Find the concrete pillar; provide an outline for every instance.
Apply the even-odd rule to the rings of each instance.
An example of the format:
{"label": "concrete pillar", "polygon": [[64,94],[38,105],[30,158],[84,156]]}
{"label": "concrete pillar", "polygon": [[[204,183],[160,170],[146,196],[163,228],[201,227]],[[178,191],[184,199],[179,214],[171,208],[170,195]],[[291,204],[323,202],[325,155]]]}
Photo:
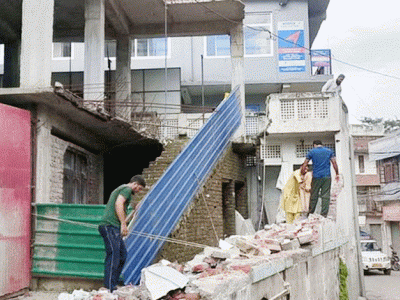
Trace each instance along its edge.
{"label": "concrete pillar", "polygon": [[120,117],[128,121],[130,120],[130,114],[131,110],[128,105],[123,105],[130,102],[131,98],[131,42],[129,36],[122,36],[117,39],[116,67],[116,71],[115,90],[116,94],[115,99],[117,103],[116,108],[116,116]]}
{"label": "concrete pillar", "polygon": [[21,45],[20,41],[16,41],[12,43],[6,43],[4,46],[4,71],[3,86],[4,88],[11,87],[19,87],[20,83],[20,63]]}
{"label": "concrete pillar", "polygon": [[[105,9],[104,0],[85,0],[85,32],[84,41],[85,45],[84,62],[84,100],[104,100],[104,50],[105,28]],[[93,102],[96,104],[103,106],[103,103]]]}
{"label": "concrete pillar", "polygon": [[51,173],[51,166],[52,158],[51,153],[52,149],[51,145],[52,141],[51,134],[51,123],[48,117],[52,114],[42,107],[38,108],[37,138],[37,149],[36,164],[37,168],[36,175],[36,196],[35,203],[50,203],[51,201],[50,197]]}
{"label": "concrete pillar", "polygon": [[231,51],[232,73],[232,89],[239,85],[240,87],[240,95],[242,110],[242,121],[240,126],[234,135],[234,139],[237,140],[245,141],[245,96],[244,73],[244,48],[243,27],[243,23],[238,23],[231,28],[230,36],[231,38]]}
{"label": "concrete pillar", "polygon": [[21,35],[20,86],[22,88],[47,88],[51,86],[51,66],[52,52],[53,30],[54,6],[54,0],[24,0],[22,3],[22,28]]}

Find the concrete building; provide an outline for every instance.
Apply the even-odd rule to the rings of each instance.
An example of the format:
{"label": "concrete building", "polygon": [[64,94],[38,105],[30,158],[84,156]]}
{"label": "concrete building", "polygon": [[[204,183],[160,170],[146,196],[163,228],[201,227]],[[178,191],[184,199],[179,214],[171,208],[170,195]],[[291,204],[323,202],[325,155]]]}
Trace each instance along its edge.
{"label": "concrete building", "polygon": [[[161,153],[163,146],[150,134],[140,133],[131,123],[131,92],[130,37],[161,35],[164,31],[164,13],[168,5],[168,26],[170,35],[191,35],[195,28],[206,28],[201,34],[225,34],[233,31],[237,26],[223,20],[216,14],[204,15],[198,4],[186,1],[161,3],[155,0],[152,6],[148,1],[108,1],[100,0],[74,1],[50,0],[36,1],[24,0],[0,4],[0,43],[4,45],[4,64],[3,87],[0,91],[1,113],[4,124],[1,128],[2,141],[10,141],[1,144],[2,150],[1,186],[2,202],[0,229],[1,229],[0,296],[13,293],[29,286],[31,275],[31,233],[31,204],[47,203],[83,206],[75,215],[82,216],[85,204],[104,204],[110,193],[116,186],[128,181],[133,174],[139,173]],[[86,58],[81,73],[81,97],[64,89],[62,85],[52,85],[52,64],[53,42],[63,41],[84,41],[83,53]],[[115,96],[123,104],[115,105],[115,98],[106,97],[104,69],[104,40],[118,40],[115,77],[118,84],[114,90]],[[209,8],[241,24],[243,17],[243,4],[237,1],[208,2]],[[43,257],[50,254],[42,264],[54,269],[58,249],[38,254]],[[240,82],[242,69],[235,69],[233,79],[236,87]],[[241,49],[241,43],[232,46],[232,53]],[[21,177],[21,161],[28,168]],[[233,61],[242,60],[240,54]],[[8,222],[12,216],[17,222]],[[15,151],[22,147],[25,151]]]}
{"label": "concrete building", "polygon": [[390,244],[396,251],[400,251],[400,234],[399,230],[400,214],[400,195],[399,197],[400,186],[399,182],[400,176],[399,170],[400,164],[400,131],[396,131],[386,136],[369,142],[369,155],[371,161],[377,163],[378,172],[381,188],[376,201],[381,211],[381,218],[375,221],[377,229],[370,233],[375,234],[383,241],[381,245],[384,252],[391,256]]}
{"label": "concrete building", "polygon": [[384,131],[383,124],[372,125],[362,124],[355,125],[351,125],[350,129],[353,141],[354,157],[357,192],[357,199],[359,211],[359,219],[360,229],[370,234],[377,240],[379,245],[382,246],[381,222],[382,212],[382,208],[379,201],[379,195],[381,186],[379,175],[379,170],[376,161],[370,160],[368,143],[384,136]]}
{"label": "concrete building", "polygon": [[[138,172],[161,152],[159,140],[184,135],[192,136],[208,117],[204,107],[214,108],[232,87],[239,86],[239,96],[243,116],[247,105],[249,121],[246,126],[243,118],[235,139],[238,149],[228,160],[238,163],[246,152],[255,164],[247,170],[247,183],[233,165],[228,171],[238,178],[229,178],[217,172],[216,195],[233,199],[221,193],[243,192],[244,186],[255,201],[249,204],[250,217],[258,224],[264,211],[268,222],[273,222],[279,196],[276,192],[277,176],[284,167],[290,169],[302,162],[312,140],[317,137],[334,148],[345,180],[344,190],[337,201],[338,216],[337,229],[342,239],[350,241],[342,248],[349,270],[349,288],[352,300],[362,293],[362,283],[359,274],[356,228],[358,227],[350,182],[353,174],[348,154],[349,139],[346,107],[342,99],[318,92],[326,80],[332,78],[325,50],[307,55],[325,15],[329,1],[245,1],[246,9],[240,1],[168,1],[88,0],[84,1],[42,0],[14,1],[11,5],[0,4],[0,42],[5,45],[3,87],[0,91],[0,102],[31,112],[32,117],[32,193],[25,200],[36,203],[76,199],[75,203],[104,203],[106,196],[118,183],[125,182],[129,172]],[[162,130],[149,139],[148,126],[160,122]],[[129,170],[117,176],[115,165],[127,165]],[[57,80],[73,93],[58,85],[55,91],[51,87]],[[81,182],[90,182],[90,190],[82,190]],[[232,233],[231,228],[220,228],[225,225],[221,221],[219,231]],[[261,185],[258,177],[261,166]],[[235,179],[243,185],[235,186]],[[141,165],[135,165],[142,156]],[[115,46],[115,59],[111,55]],[[27,286],[14,285],[14,289]],[[29,236],[29,228],[23,236]],[[254,150],[260,154],[254,157]]]}

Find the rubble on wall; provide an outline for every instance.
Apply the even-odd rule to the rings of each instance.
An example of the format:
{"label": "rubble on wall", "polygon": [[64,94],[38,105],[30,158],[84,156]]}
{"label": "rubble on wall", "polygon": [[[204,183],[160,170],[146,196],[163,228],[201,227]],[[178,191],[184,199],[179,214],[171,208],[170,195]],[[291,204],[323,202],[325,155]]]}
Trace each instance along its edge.
{"label": "rubble on wall", "polygon": [[213,247],[206,247],[203,252],[197,255],[190,261],[182,265],[164,260],[160,262],[142,270],[141,283],[137,286],[123,286],[111,293],[106,289],[101,289],[97,291],[87,292],[81,290],[75,291],[71,294],[64,293],[60,294],[58,300],[154,300],[158,299],[167,300],[173,300],[184,299],[188,300],[211,299],[215,300],[228,298],[231,294],[248,286],[257,275],[254,273],[256,269],[266,263],[270,263],[274,275],[284,269],[278,269],[275,265],[286,258],[305,254],[306,249],[319,244],[321,224],[334,222],[319,215],[311,215],[306,219],[290,224],[284,223],[280,224],[266,225],[264,229],[257,232],[253,235],[243,236],[232,236],[220,242],[219,248]]}

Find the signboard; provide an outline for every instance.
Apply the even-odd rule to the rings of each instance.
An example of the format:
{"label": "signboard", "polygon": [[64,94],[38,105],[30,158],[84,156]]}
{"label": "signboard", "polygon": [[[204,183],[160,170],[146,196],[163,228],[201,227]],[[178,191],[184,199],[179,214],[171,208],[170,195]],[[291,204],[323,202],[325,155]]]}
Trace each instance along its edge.
{"label": "signboard", "polygon": [[392,205],[394,206],[383,206],[383,220],[386,221],[396,221],[396,222],[400,221],[400,205],[395,205],[397,206]]}
{"label": "signboard", "polygon": [[278,38],[279,72],[305,72],[306,68],[305,57],[306,50],[304,47],[304,21],[286,21],[284,22],[278,22]]}
{"label": "signboard", "polygon": [[315,75],[324,74],[328,75],[331,74],[331,50],[329,49],[322,49],[318,50],[311,50],[311,59],[312,73]]}

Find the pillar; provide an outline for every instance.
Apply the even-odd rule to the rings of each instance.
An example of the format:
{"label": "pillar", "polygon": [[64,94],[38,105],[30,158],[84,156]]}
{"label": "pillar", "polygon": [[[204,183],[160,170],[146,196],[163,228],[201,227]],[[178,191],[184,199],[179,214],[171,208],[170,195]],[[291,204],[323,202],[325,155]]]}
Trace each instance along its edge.
{"label": "pillar", "polygon": [[[104,51],[105,29],[105,9],[104,0],[85,0],[85,26],[84,41],[85,45],[84,56],[84,100],[104,100]],[[95,104],[103,105],[103,103],[93,102]]]}
{"label": "pillar", "polygon": [[130,121],[130,115],[131,111],[129,105],[127,105],[131,99],[131,43],[130,39],[128,35],[122,36],[117,39],[116,67],[116,71],[115,90],[116,94],[115,98],[116,104],[116,116],[120,117],[126,120],[126,121]]}
{"label": "pillar", "polygon": [[242,22],[234,25],[231,29],[230,35],[231,39],[231,51],[232,73],[232,89],[239,85],[240,89],[240,98],[242,110],[242,120],[241,124],[235,134],[233,139],[238,140],[245,141],[245,96],[244,73],[244,49],[243,26]]}
{"label": "pillar", "polygon": [[54,0],[24,0],[22,3],[22,20],[21,43],[20,74],[20,88],[47,88],[51,86],[51,68],[52,50],[53,30],[54,8]]}

